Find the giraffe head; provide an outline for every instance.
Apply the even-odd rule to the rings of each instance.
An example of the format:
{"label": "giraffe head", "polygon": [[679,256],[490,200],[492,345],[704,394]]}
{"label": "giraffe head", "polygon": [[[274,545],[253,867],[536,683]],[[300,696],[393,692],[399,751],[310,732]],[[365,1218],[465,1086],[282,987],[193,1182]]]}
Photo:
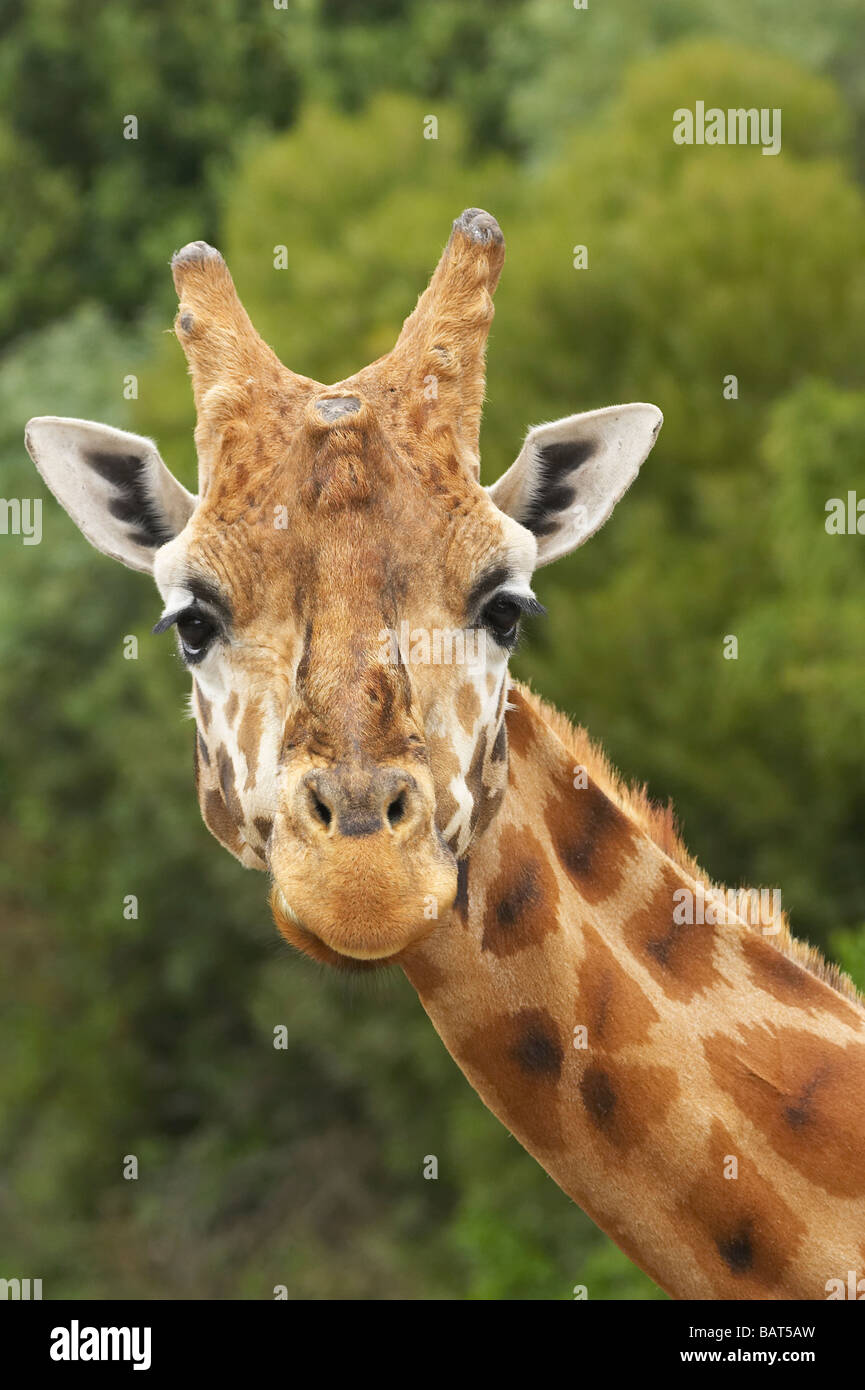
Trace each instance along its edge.
{"label": "giraffe head", "polygon": [[190,495],[169,472],[152,441],[107,426],[47,416],[29,422],[26,445],[45,481],[91,543],[128,566],[153,573],[165,606],[155,632],[173,628],[193,682],[197,789],[204,820],[217,839],[246,866],[270,872],[276,925],[295,946],[320,960],[362,968],[397,956],[447,917],[457,892],[458,863],[494,815],[507,783],[507,664],[521,615],[540,610],[529,583],[534,569],[581,544],[602,524],[641,466],[661,425],[660,411],[642,403],[577,415],[531,430],[517,459],[491,489],[479,484],[478,436],[484,385],[484,353],[505,246],[495,219],[473,208],[459,217],[432,279],[390,353],[342,382],[328,387],[286,369],[255,332],[220,254],[201,241],[184,247],[171,263],[179,298],[176,333],[188,359],[197,412],[198,497]]}

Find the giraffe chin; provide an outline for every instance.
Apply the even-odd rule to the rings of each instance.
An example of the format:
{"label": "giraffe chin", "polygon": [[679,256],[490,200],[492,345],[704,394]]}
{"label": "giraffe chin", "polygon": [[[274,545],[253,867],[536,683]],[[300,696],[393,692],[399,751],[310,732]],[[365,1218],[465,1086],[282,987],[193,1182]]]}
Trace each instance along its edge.
{"label": "giraffe chin", "polygon": [[403,951],[425,939],[449,915],[457,890],[456,862],[448,852],[439,856],[420,884],[406,883],[402,875],[362,876],[327,887],[306,861],[300,874],[294,875],[274,870],[274,883],[270,896],[270,905],[276,928],[288,943],[309,957],[339,969],[358,972],[376,970],[396,963]]}

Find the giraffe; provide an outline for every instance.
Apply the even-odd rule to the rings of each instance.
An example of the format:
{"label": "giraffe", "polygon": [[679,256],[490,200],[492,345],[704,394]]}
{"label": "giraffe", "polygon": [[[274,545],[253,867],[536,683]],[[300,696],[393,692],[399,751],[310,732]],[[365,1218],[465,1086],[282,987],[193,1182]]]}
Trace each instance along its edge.
{"label": "giraffe", "polygon": [[170,474],[152,441],[102,424],[45,416],[29,422],[25,443],[45,482],[93,545],[126,565],[153,575],[165,606],[154,632],[173,630],[192,679],[196,787],[204,820],[215,837],[245,866],[268,873],[275,927],[296,950],[344,971],[402,967],[445,1045],[485,1103],[566,1192],[666,1291],[676,1298],[817,1299],[865,1264],[865,1005],[848,979],[792,935],[783,912],[757,910],[709,883],[679,840],[672,816],[623,783],[585,733],[509,677],[508,661],[522,618],[542,611],[530,585],[534,570],[585,543],[607,519],[651,451],[663,417],[647,403],[597,409],[531,428],[515,461],[489,489],[480,486],[478,441],[493,293],[504,262],[504,237],[491,215],[471,208],[458,217],[436,270],[388,355],[329,387],[286,369],[253,329],[221,254],[201,241],[185,246],[171,261],[180,303],[174,328],[188,360],[196,408],[199,491],[195,498]]}

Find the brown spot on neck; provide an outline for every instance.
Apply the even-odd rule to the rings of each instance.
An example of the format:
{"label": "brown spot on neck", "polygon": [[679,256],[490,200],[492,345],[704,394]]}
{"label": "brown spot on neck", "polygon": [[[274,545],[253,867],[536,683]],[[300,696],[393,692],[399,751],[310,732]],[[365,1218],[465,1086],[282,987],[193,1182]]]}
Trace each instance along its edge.
{"label": "brown spot on neck", "polygon": [[562,1147],[563,1138],[559,1082],[564,1056],[564,1042],[557,1024],[546,1010],[527,1008],[512,1014],[502,1015],[472,1030],[455,1051],[455,1056],[480,1094],[507,1126],[529,1147],[548,1151]]}
{"label": "brown spot on neck", "polygon": [[853,1004],[802,966],[782,953],[772,943],[750,933],[743,941],[743,954],[751,981],[758,988],[788,1006],[817,1013],[826,1012],[855,1027],[862,1027],[862,1014]]}
{"label": "brown spot on neck", "polygon": [[502,831],[498,844],[500,870],[488,886],[481,948],[501,957],[510,956],[540,942],[559,927],[557,915],[559,892],[554,873],[536,836],[525,826],[518,829],[509,826]]}
{"label": "brown spot on neck", "polygon": [[745,1220],[736,1227],[727,1231],[718,1238],[717,1243],[719,1254],[732,1273],[737,1274],[745,1273],[753,1267],[754,1257],[751,1234],[752,1220]]}
{"label": "brown spot on neck", "polygon": [[579,970],[579,991],[575,1011],[575,1022],[585,1024],[592,1055],[614,1052],[631,1044],[645,1042],[652,1024],[658,1021],[658,1013],[637,982],[631,978],[597,931],[586,923],[580,930],[585,952]]}
{"label": "brown spot on neck", "polygon": [[587,902],[596,904],[615,893],[621,884],[626,862],[635,852],[636,830],[618,808],[593,782],[584,788],[568,785],[564,790],[551,792],[544,807],[544,814],[556,855],[573,883]]}
{"label": "brown spot on neck", "polygon": [[[693,1180],[678,1199],[681,1238],[693,1252],[719,1298],[763,1299],[792,1293],[784,1281],[807,1231],[804,1225],[743,1149],[741,1138],[734,1138],[716,1118],[711,1125],[704,1155],[694,1173]],[[796,1291],[795,1297],[826,1297],[822,1287]],[[724,1176],[735,1170],[736,1177]]]}
{"label": "brown spot on neck", "polygon": [[580,1081],[580,1091],[585,1107],[593,1122],[599,1128],[606,1131],[612,1127],[617,1103],[617,1097],[609,1076],[601,1067],[593,1064],[587,1067]]}
{"label": "brown spot on neck", "polygon": [[596,1060],[590,1047],[588,1052],[576,1054],[585,1059],[578,1085],[580,1101],[593,1134],[620,1155],[626,1155],[636,1148],[653,1144],[653,1130],[663,1122],[671,1104],[680,1091],[677,1073],[672,1067],[638,1064],[602,1055]]}
{"label": "brown spot on neck", "polygon": [[428,1002],[447,982],[447,976],[431,958],[428,948],[422,945],[420,947],[405,951],[400,957],[400,963],[408,979],[425,1007]]}
{"label": "brown spot on neck", "polygon": [[674,896],[687,886],[671,866],[664,865],[658,885],[646,905],[633,913],[623,926],[623,935],[629,950],[642,963],[670,997],[686,1001],[717,983],[718,975],[713,963],[714,945],[718,929],[710,924],[676,922],[673,917],[678,905]]}
{"label": "brown spot on neck", "polygon": [[729,1095],[777,1153],[816,1186],[836,1196],[861,1197],[865,1192],[865,1113],[861,1102],[865,1091],[865,1044],[852,1042],[845,1047],[806,1031],[788,1027],[756,1025],[739,1028],[733,1036],[718,1032],[705,1039],[702,1047],[717,1085]]}

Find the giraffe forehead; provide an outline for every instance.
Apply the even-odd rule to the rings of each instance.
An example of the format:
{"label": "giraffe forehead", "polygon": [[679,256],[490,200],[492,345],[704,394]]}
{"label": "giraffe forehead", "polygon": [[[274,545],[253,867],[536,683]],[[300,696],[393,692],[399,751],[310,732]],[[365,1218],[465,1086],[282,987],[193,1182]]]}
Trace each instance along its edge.
{"label": "giraffe forehead", "polygon": [[[349,607],[356,623],[407,614],[418,619],[462,621],[464,604],[478,575],[497,568],[526,582],[532,565],[521,535],[512,535],[507,522],[480,488],[459,507],[429,489],[415,476],[403,478],[401,488],[382,480],[360,497],[342,496],[344,505],[334,506],[332,498],[318,506],[331,484],[322,472],[301,483],[295,471],[288,467],[275,471],[253,496],[226,498],[225,485],[206,494],[182,535],[164,547],[157,557],[156,576],[161,592],[182,588],[190,573],[209,580],[230,602],[236,623],[243,626],[258,620],[299,619],[314,610],[323,626]],[[348,495],[355,490],[358,476],[350,470],[343,482]]]}
{"label": "giraffe forehead", "polygon": [[301,505],[311,505],[317,510],[335,510],[410,491],[413,483],[420,484],[431,505],[444,502],[450,505],[482,490],[473,475],[475,461],[459,445],[446,419],[431,436],[424,412],[418,413],[403,389],[367,379],[361,388],[356,377],[333,387],[320,387],[311,381],[295,400],[262,397],[253,393],[243,399],[238,410],[222,421],[216,443],[202,435],[199,443],[209,455],[208,501],[222,511],[242,509],[247,497],[257,497],[285,483]]}

